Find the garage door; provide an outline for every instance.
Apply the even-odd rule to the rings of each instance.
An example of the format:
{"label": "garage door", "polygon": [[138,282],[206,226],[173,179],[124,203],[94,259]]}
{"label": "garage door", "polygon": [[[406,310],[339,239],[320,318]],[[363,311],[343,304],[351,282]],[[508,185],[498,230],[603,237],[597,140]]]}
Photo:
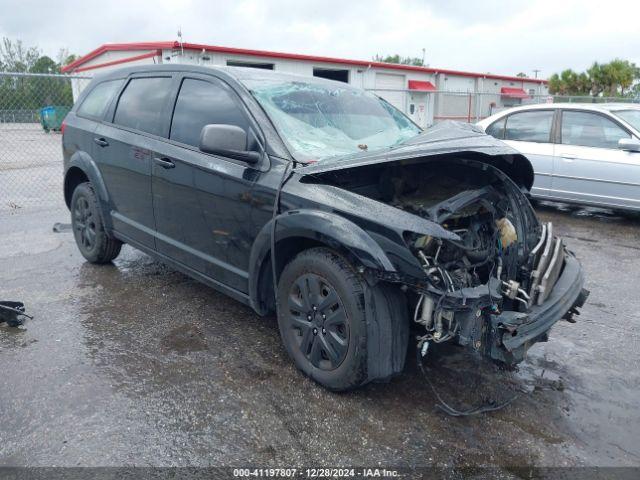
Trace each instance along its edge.
{"label": "garage door", "polygon": [[[380,96],[399,109],[404,112],[405,110],[405,94],[404,90],[406,89],[405,82],[405,76],[403,75],[380,73],[376,73],[375,84],[376,90],[376,94]],[[395,91],[384,91],[386,90],[397,90]]]}

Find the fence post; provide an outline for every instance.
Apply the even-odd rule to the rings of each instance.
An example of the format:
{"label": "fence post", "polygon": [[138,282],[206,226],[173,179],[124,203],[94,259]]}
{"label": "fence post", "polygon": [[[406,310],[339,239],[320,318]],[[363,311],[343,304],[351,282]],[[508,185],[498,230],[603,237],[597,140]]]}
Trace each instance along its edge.
{"label": "fence post", "polygon": [[472,102],[472,94],[470,91],[468,94],[468,109],[467,122],[470,123],[471,123]]}

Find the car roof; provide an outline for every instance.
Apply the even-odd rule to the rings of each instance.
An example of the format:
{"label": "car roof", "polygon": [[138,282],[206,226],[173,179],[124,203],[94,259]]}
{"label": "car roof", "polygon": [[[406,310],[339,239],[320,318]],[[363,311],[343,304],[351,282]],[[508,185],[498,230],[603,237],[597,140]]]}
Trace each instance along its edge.
{"label": "car roof", "polygon": [[524,110],[535,109],[553,109],[557,108],[600,111],[609,111],[637,109],[640,110],[640,104],[623,102],[617,103],[589,103],[559,102],[557,103],[550,103],[528,104],[502,110],[496,115],[501,115],[508,113]]}
{"label": "car roof", "polygon": [[142,65],[122,68],[103,74],[99,76],[100,80],[104,80],[114,78],[122,78],[134,73],[163,72],[187,72],[205,74],[217,73],[229,77],[246,86],[249,84],[266,83],[304,82],[336,87],[337,86],[347,89],[359,90],[358,88],[346,83],[327,79],[274,71],[265,69],[245,67],[221,66],[206,66],[183,64],[164,64],[160,65]]}

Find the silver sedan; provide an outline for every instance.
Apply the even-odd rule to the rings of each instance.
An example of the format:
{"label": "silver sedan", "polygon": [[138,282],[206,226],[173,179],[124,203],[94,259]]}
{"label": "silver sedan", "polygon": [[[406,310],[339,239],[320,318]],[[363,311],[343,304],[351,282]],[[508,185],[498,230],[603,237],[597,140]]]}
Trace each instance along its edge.
{"label": "silver sedan", "polygon": [[498,113],[477,123],[489,134],[504,141],[528,157],[534,167],[535,181],[531,193],[534,198],[629,210],[640,211],[640,105],[620,103],[616,104],[590,104],[559,103],[521,106]]}

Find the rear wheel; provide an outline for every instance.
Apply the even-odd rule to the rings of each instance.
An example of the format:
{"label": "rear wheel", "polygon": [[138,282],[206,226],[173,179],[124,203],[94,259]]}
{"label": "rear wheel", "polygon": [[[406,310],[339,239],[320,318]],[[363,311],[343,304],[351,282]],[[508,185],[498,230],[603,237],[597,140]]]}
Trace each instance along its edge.
{"label": "rear wheel", "polygon": [[98,205],[98,199],[89,181],[78,185],[74,190],[70,204],[72,227],[77,246],[81,253],[89,262],[98,264],[107,263],[116,258],[120,252],[122,244],[119,240],[109,236],[105,230],[101,211]]}
{"label": "rear wheel", "polygon": [[278,320],[281,336],[288,353],[300,370],[319,383],[332,390],[346,390],[360,386],[374,380],[386,379],[400,372],[404,365],[408,340],[408,320],[404,298],[398,289],[381,283],[372,287],[361,278],[342,256],[326,248],[314,248],[301,253],[284,268],[278,286]]}

